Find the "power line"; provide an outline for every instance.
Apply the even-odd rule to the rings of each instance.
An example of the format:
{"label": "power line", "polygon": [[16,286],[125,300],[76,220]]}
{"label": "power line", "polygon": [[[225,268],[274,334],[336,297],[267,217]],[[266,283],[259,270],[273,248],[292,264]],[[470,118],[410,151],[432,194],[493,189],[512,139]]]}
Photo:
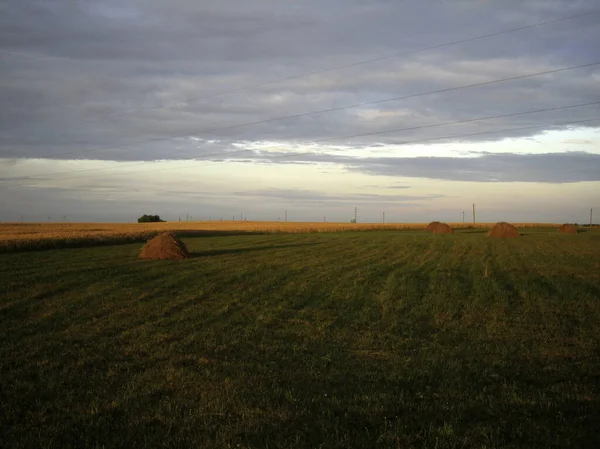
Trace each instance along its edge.
{"label": "power line", "polygon": [[429,95],[454,91],[476,87],[487,86],[499,83],[529,78],[599,65],[600,61],[596,62],[554,69],[525,75],[521,75],[489,81],[475,83],[413,94],[393,97],[372,101],[357,103],[349,105],[302,113],[278,117],[215,128],[198,130],[189,133],[166,136],[145,140],[90,149],[59,153],[53,156],[55,157],[60,156],[73,155],[127,147],[134,145],[151,143],[178,138],[194,136],[199,134],[233,129],[247,126],[251,126],[289,119],[298,118],[325,113],[335,112],[369,105],[380,104],[393,101],[397,101]]}
{"label": "power line", "polygon": [[345,139],[349,139],[359,137],[365,137],[403,131],[416,130],[441,126],[470,123],[477,121],[501,118],[506,118],[529,114],[562,110],[588,106],[600,104],[600,101],[564,106],[519,112],[496,115],[455,121],[438,124],[434,124],[411,127],[393,129],[389,130],[366,133],[342,136],[332,138],[322,139],[311,141],[314,143],[319,143]]}
{"label": "power line", "polygon": [[[207,99],[238,92],[302,78],[348,68],[355,67],[385,60],[452,46],[460,44],[484,39],[543,26],[580,18],[600,13],[599,9],[585,13],[572,15],[500,31],[457,40],[420,48],[367,59],[294,75],[220,91],[209,94],[191,97],[175,102],[137,108],[122,112],[110,114],[100,117],[95,117],[90,120],[95,120],[115,118],[133,114],[142,111],[169,108],[186,104],[192,101]],[[45,59],[59,58],[61,57],[43,55],[41,56],[31,56],[26,53],[2,50],[0,50],[2,52],[13,55],[25,56],[35,58],[39,57]]]}
{"label": "power line", "polygon": [[[520,131],[546,127],[565,126],[592,122],[600,120],[600,116],[593,118],[575,121],[551,123],[521,127],[472,133],[454,135],[423,139],[404,141],[395,145],[404,145],[429,141],[452,139],[464,137],[471,137],[489,134]],[[214,162],[199,164],[192,164],[180,167],[162,168],[150,170],[133,171],[121,173],[112,173],[100,175],[102,177],[154,172],[175,170],[213,165]],[[299,153],[288,153],[281,155],[271,157],[270,159],[281,159],[294,156],[313,155],[317,153],[311,152],[303,152]],[[41,176],[49,176],[47,175],[35,175],[31,176],[14,178],[0,178],[0,181],[7,181],[13,179],[34,179]],[[81,176],[79,177],[68,177],[60,179],[88,179],[88,176]],[[245,152],[251,150],[237,150],[229,153],[236,153]],[[147,162],[134,165],[145,165]],[[74,173],[75,171],[63,173]],[[227,154],[223,152],[218,154]]]}
{"label": "power line", "polygon": [[118,117],[131,114],[143,110],[150,110],[162,108],[168,108],[188,103],[191,101],[211,98],[219,96],[278,83],[343,69],[408,55],[455,45],[510,33],[538,27],[599,13],[600,11],[593,11],[582,14],[578,14],[510,29],[501,31],[458,40],[417,49],[400,52],[389,55],[377,57],[318,70],[276,79],[268,81],[244,86],[201,96],[188,97],[187,99],[173,103],[165,104],[150,107],[143,107],[121,113],[109,115],[105,118]]}
{"label": "power line", "polygon": [[[319,143],[351,138],[362,137],[385,134],[395,132],[412,131],[422,129],[460,124],[493,119],[513,117],[523,115],[562,110],[588,106],[600,104],[600,101],[547,108],[496,115],[490,116],[486,116],[469,119],[447,122],[409,127],[373,132],[315,140],[310,143]],[[246,152],[251,152],[252,150],[245,149],[243,150],[236,150],[212,153],[180,159],[178,161],[202,158],[232,154],[238,154]],[[75,170],[64,172],[57,172],[35,175],[33,177],[41,177],[67,174],[85,172],[106,170],[108,168],[92,168],[88,169]],[[145,165],[147,161],[124,165],[123,167],[129,167]],[[14,178],[3,178],[0,180],[19,179],[23,177],[16,177]],[[432,139],[424,139],[423,141],[428,141]],[[411,143],[420,142],[412,140]]]}

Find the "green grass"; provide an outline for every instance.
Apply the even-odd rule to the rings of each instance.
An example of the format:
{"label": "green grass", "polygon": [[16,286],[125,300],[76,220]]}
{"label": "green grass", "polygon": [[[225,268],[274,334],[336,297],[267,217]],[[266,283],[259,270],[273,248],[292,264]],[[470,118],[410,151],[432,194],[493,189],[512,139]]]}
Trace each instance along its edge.
{"label": "green grass", "polygon": [[140,244],[0,254],[0,446],[14,448],[187,448],[401,448],[600,447],[600,233],[594,231],[564,236],[552,230],[526,230],[523,238],[502,240],[485,237],[485,229],[434,237],[423,232],[393,232],[205,237],[183,239],[195,257],[179,263],[137,260]]}

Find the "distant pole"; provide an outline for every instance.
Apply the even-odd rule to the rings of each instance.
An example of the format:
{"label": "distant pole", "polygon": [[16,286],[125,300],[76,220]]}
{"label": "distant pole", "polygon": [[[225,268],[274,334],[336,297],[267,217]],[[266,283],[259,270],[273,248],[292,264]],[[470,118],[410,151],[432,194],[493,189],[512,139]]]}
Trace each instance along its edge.
{"label": "distant pole", "polygon": [[64,215],[63,219],[66,224],[67,222],[67,217],[65,216]]}
{"label": "distant pole", "polygon": [[383,212],[382,215],[382,223],[385,224],[385,212]]}
{"label": "distant pole", "polygon": [[23,217],[22,215],[20,219],[21,223],[23,223]]}
{"label": "distant pole", "polygon": [[288,221],[287,214],[287,210],[285,210],[285,219],[284,219],[286,223]]}
{"label": "distant pole", "polygon": [[235,216],[233,216],[232,219],[232,221],[235,221]]}
{"label": "distant pole", "polygon": [[324,218],[323,222],[325,223],[326,221],[326,216],[324,216]]}
{"label": "distant pole", "polygon": [[474,202],[473,204],[473,224],[477,223],[476,222],[476,207]]}
{"label": "distant pole", "polygon": [[354,212],[354,223],[357,223],[357,208],[355,205]]}
{"label": "distant pole", "polygon": [[462,214],[462,221],[464,224],[465,220],[465,213],[463,209]]}
{"label": "distant pole", "polygon": [[189,213],[186,213],[186,221],[189,221]]}
{"label": "distant pole", "polygon": [[209,221],[211,221],[211,216],[209,216]]}
{"label": "distant pole", "polygon": [[240,221],[243,221],[243,213],[240,213]]}
{"label": "distant pole", "polygon": [[48,222],[51,222],[51,216],[48,217]]}
{"label": "distant pole", "polygon": [[590,228],[592,227],[593,219],[593,208],[591,208],[590,211],[590,222],[589,226]]}

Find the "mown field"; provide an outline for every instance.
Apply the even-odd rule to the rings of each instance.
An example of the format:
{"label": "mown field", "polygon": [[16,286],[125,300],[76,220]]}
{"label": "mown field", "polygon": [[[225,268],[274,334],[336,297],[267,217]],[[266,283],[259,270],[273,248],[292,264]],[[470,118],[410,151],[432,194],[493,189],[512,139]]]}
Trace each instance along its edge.
{"label": "mown field", "polygon": [[0,446],[10,448],[365,448],[531,448],[600,447],[600,232],[593,230],[575,235],[561,235],[553,229],[523,229],[521,239],[490,239],[482,229],[473,229],[436,237],[421,231],[405,231],[213,236],[183,238],[194,258],[169,262],[138,260],[141,243],[0,254]]}

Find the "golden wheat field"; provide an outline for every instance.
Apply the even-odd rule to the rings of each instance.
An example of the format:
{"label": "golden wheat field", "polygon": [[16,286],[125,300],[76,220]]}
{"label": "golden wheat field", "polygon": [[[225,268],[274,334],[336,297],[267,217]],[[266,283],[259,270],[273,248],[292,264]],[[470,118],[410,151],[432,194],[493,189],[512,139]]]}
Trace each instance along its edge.
{"label": "golden wheat field", "polygon": [[[251,221],[195,221],[193,222],[128,223],[0,223],[0,249],[19,249],[68,246],[82,244],[111,243],[137,241],[143,240],[160,232],[171,231],[184,233],[205,232],[289,233],[334,232],[384,230],[417,230],[426,228],[427,223],[401,223],[379,224],[370,223],[361,224],[333,222],[273,222]],[[490,228],[494,223],[448,223],[454,228]],[[541,223],[514,223],[518,227],[557,227],[557,224]]]}

